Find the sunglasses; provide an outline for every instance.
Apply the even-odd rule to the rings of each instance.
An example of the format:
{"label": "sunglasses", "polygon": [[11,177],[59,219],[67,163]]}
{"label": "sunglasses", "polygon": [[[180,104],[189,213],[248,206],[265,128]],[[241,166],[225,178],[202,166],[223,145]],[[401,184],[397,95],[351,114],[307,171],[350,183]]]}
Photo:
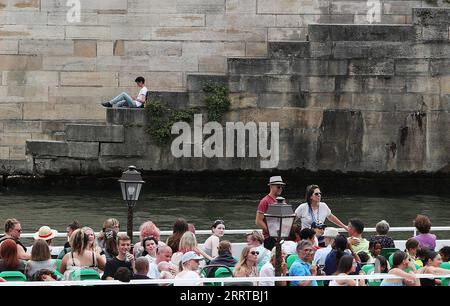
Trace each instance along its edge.
{"label": "sunglasses", "polygon": [[312,253],[315,251],[312,249],[305,249],[303,251],[308,253]]}
{"label": "sunglasses", "polygon": [[257,251],[251,251],[250,253],[253,255],[259,255],[259,252]]}
{"label": "sunglasses", "polygon": [[322,193],[315,193],[313,194],[317,196],[322,195]]}

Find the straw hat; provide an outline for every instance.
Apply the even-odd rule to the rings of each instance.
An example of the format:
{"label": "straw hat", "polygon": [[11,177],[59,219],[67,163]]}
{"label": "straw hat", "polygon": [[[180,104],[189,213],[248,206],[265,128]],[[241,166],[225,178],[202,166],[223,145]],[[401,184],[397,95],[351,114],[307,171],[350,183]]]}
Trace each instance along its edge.
{"label": "straw hat", "polygon": [[34,239],[36,240],[41,239],[45,240],[49,240],[55,237],[58,233],[58,231],[56,230],[54,230],[47,226],[42,226],[34,235]]}

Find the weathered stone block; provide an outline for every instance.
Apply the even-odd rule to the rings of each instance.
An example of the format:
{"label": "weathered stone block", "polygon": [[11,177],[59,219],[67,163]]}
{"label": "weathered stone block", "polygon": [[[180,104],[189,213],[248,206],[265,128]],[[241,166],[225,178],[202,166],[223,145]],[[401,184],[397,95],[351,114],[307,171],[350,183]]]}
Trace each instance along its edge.
{"label": "weathered stone block", "polygon": [[21,133],[28,132],[26,133],[37,132],[42,132],[42,123],[38,121],[6,121],[4,124],[4,130],[5,132],[14,133]]}
{"label": "weathered stone block", "polygon": [[[47,12],[48,14],[48,25],[74,25],[73,22],[70,22],[67,17],[67,12],[69,8],[64,5],[62,6],[65,7],[65,11],[63,12],[56,11],[52,10]],[[101,25],[98,20],[101,16],[96,13],[89,13],[84,10],[80,16],[80,23],[76,24],[87,26],[88,25],[95,25],[99,24]]]}
{"label": "weathered stone block", "polygon": [[42,56],[16,55],[0,55],[0,70],[38,70],[42,69]]}
{"label": "weathered stone block", "polygon": [[220,28],[243,29],[247,27],[255,28],[259,28],[274,27],[276,22],[276,17],[273,15],[266,15],[244,14],[207,14],[206,17],[206,27]]}
{"label": "weathered stone block", "polygon": [[146,27],[142,26],[138,27],[136,26],[120,25],[118,26],[112,25],[110,29],[111,32],[110,39],[117,40],[150,40],[151,38],[151,27]]}
{"label": "weathered stone block", "polygon": [[271,41],[306,41],[307,39],[307,34],[308,32],[307,28],[268,28],[268,40]]}
{"label": "weathered stone block", "polygon": [[11,85],[15,86],[28,85],[38,85],[47,86],[45,85],[55,86],[59,84],[59,77],[58,72],[42,71],[4,71],[2,75],[3,83],[5,85],[11,86]]}
{"label": "weathered stone block", "polygon": [[[136,75],[142,76],[146,79],[147,88],[152,91],[181,91],[185,90],[182,72],[141,72],[136,71],[132,72],[119,72],[119,86],[131,86],[134,82]],[[137,94],[137,89],[133,90],[133,95]]]}
{"label": "weathered stone block", "polygon": [[0,2],[1,6],[7,10],[18,11],[16,10],[25,11],[38,11],[40,6],[40,1],[38,0],[3,0]]}
{"label": "weathered stone block", "polygon": [[315,76],[326,75],[328,75],[328,61],[326,60],[319,60],[313,59],[315,60],[303,59],[297,59],[290,62],[291,69],[291,73],[295,74]]}
{"label": "weathered stone block", "polygon": [[399,60],[395,60],[395,74],[398,75],[428,75],[429,73],[429,60],[427,59],[397,59]]}
{"label": "weathered stone block", "polygon": [[254,41],[259,42],[267,40],[267,30],[263,28],[248,28],[236,30],[207,28],[201,27],[194,27],[190,28],[186,27],[162,27],[160,28],[152,28],[152,35],[151,33],[152,40],[176,40],[191,41]]}
{"label": "weathered stone block", "polygon": [[256,6],[257,0],[244,0],[246,1],[238,0],[226,0],[226,13],[229,14],[256,14]]}
{"label": "weathered stone block", "polygon": [[64,26],[34,25],[4,25],[0,30],[0,38],[17,39],[28,39],[31,37],[35,39],[64,39]]}
{"label": "weathered stone block", "polygon": [[439,93],[439,79],[437,78],[425,77],[419,77],[415,78],[408,78],[406,81],[407,88],[407,92],[418,93],[435,93],[433,94]]}
{"label": "weathered stone block", "polygon": [[441,90],[440,92],[442,96],[448,94],[446,95],[450,94],[450,76],[442,76],[440,79],[440,86]]}
{"label": "weathered stone block", "polygon": [[80,174],[81,170],[81,164],[80,160],[78,160],[67,158],[34,158],[34,172],[43,175],[63,175],[67,174],[74,175]]}
{"label": "weathered stone block", "polygon": [[258,107],[267,108],[280,107],[278,108],[287,107],[304,107],[305,103],[304,99],[301,94],[295,93],[260,93],[257,102]]}
{"label": "weathered stone block", "polygon": [[164,1],[156,0],[128,0],[128,12],[131,13],[177,13],[177,0],[168,0]]}
{"label": "weathered stone block", "polygon": [[[310,45],[310,57],[315,58],[327,58],[331,57],[333,44],[332,42],[325,43],[315,42],[310,42],[309,45]],[[309,57],[309,56],[305,56],[305,57]]]}
{"label": "weathered stone block", "polygon": [[210,14],[225,14],[225,1],[221,0],[177,0],[176,9],[177,13]]}
{"label": "weathered stone block", "polygon": [[60,71],[94,71],[96,67],[96,59],[92,58],[78,57],[71,57],[54,56],[50,57],[44,57],[42,62],[42,66],[43,70]]}
{"label": "weathered stone block", "polygon": [[93,58],[97,57],[97,45],[96,41],[88,40],[75,40],[74,43],[74,56],[79,57],[89,57]]}
{"label": "weathered stone block", "polygon": [[433,25],[437,25],[437,26],[445,24],[450,24],[450,10],[443,8],[434,8],[427,7],[423,8],[413,8],[413,23],[425,26]]}
{"label": "weathered stone block", "polygon": [[328,19],[326,15],[312,15],[308,14],[308,15],[304,14],[298,15],[288,15],[284,14],[282,15],[276,15],[276,27],[307,27],[309,24],[314,23],[324,23],[329,20]]}
{"label": "weathered stone block", "polygon": [[430,26],[422,27],[421,30],[421,36],[417,37],[421,40],[426,41],[448,41],[449,37],[449,29],[448,25],[443,25],[445,26],[439,25],[441,26]]}
{"label": "weathered stone block", "polygon": [[10,24],[17,24],[22,25],[26,24],[33,25],[47,25],[47,13],[41,13],[37,11],[35,12],[22,12],[18,11],[16,12],[12,11],[11,13],[10,11]]}
{"label": "weathered stone block", "polygon": [[392,41],[396,42],[403,41],[409,41],[415,39],[415,32],[414,27],[406,25],[346,25],[311,24],[308,27],[310,41],[325,42],[330,40],[335,41]]}
{"label": "weathered stone block", "polygon": [[9,147],[20,145],[18,146],[23,146],[25,145],[25,141],[30,139],[32,138],[31,133],[0,133],[0,143],[3,145],[11,146]]}
{"label": "weathered stone block", "polygon": [[92,39],[107,40],[111,40],[111,31],[112,33],[111,27],[103,26],[66,26],[65,38],[70,39]]}
{"label": "weathered stone block", "polygon": [[237,74],[259,75],[260,74],[288,74],[289,70],[289,61],[285,60],[259,59],[250,59],[228,58],[228,71],[230,75]]}
{"label": "weathered stone block", "polygon": [[288,0],[280,0],[276,1],[266,0],[259,0],[257,7],[257,14],[328,14],[329,2],[328,0],[318,1]]}
{"label": "weathered stone block", "polygon": [[246,45],[245,56],[252,57],[266,57],[267,55],[267,42],[248,42],[250,43],[246,43]]}
{"label": "weathered stone block", "polygon": [[26,142],[27,153],[36,157],[51,156],[68,156],[68,152],[69,152],[67,143],[62,141],[36,141],[32,140]]}
{"label": "weathered stone block", "polygon": [[10,159],[9,150],[10,150],[9,146],[0,146],[0,160],[8,160]]}
{"label": "weathered stone block", "polygon": [[146,123],[145,111],[142,109],[132,109],[124,108],[118,109],[108,108],[106,112],[106,120],[108,125],[140,125],[144,126]]}
{"label": "weathered stone block", "polygon": [[331,60],[329,61],[328,62],[328,74],[331,76],[348,75],[348,61],[346,60]]}
{"label": "weathered stone block", "polygon": [[61,72],[60,76],[61,80],[61,85],[64,86],[109,86],[113,87],[114,86],[118,86],[118,72]]}
{"label": "weathered stone block", "polygon": [[123,40],[115,40],[113,46],[113,55],[116,56],[124,56],[125,54],[125,45]]}
{"label": "weathered stone block", "polygon": [[347,77],[337,76],[336,78],[335,76],[336,83],[335,81],[336,91],[337,93],[346,92],[361,92],[362,90],[363,85],[364,81],[364,78],[360,77]]}
{"label": "weathered stone block", "polygon": [[334,92],[335,90],[335,78],[333,77],[303,77],[301,83],[301,87],[302,91],[315,92],[321,93]]}
{"label": "weathered stone block", "polygon": [[6,104],[0,103],[0,119],[7,119],[11,120],[16,119],[22,119],[22,104],[20,103],[10,103]]}
{"label": "weathered stone block", "polygon": [[373,60],[369,59],[367,60],[351,60],[349,66],[349,74],[352,75],[394,75],[394,59],[380,60]]}
{"label": "weathered stone block", "polygon": [[283,93],[298,93],[300,89],[300,77],[296,75],[266,75],[262,76],[244,76],[240,77],[239,82],[239,91],[251,93],[276,92]]}
{"label": "weathered stone block", "polygon": [[222,56],[199,56],[198,59],[198,71],[201,72],[217,72],[226,73],[227,67],[227,61],[226,57]]}
{"label": "weathered stone block", "polygon": [[382,92],[391,93],[406,93],[406,82],[405,78],[401,77],[393,77],[389,78],[379,77],[366,77],[363,87],[364,91],[369,93],[378,92],[384,93]]}
{"label": "weathered stone block", "polygon": [[159,21],[158,25],[161,26],[174,27],[172,26],[179,27],[188,27],[205,26],[205,14],[160,14],[159,17]]}
{"label": "weathered stone block", "polygon": [[182,44],[178,42],[173,42],[135,41],[122,41],[124,45],[123,46],[123,55],[130,56],[182,56]]}
{"label": "weathered stone block", "polygon": [[272,58],[282,59],[291,58],[305,58],[309,57],[309,44],[311,43],[305,42],[269,42],[268,47],[269,57]]}
{"label": "weathered stone block", "polygon": [[411,15],[412,13],[412,9],[415,7],[421,7],[422,5],[421,1],[400,1],[396,0],[398,1],[388,1],[383,3],[383,14],[390,14],[407,15]]}
{"label": "weathered stone block", "polygon": [[29,40],[25,40],[21,39],[23,40],[19,40],[19,54],[42,55],[62,55],[73,56],[74,52],[74,45],[73,41],[69,40],[39,40],[35,39]]}
{"label": "weathered stone block", "polygon": [[0,41],[0,54],[18,54],[18,41],[16,40],[7,40],[3,39],[1,40]]}
{"label": "weathered stone block", "polygon": [[187,88],[189,92],[203,92],[203,88],[205,83],[209,82],[220,85],[224,85],[226,86],[228,82],[228,77],[224,75],[214,75],[190,74],[188,75],[187,76]]}
{"label": "weathered stone block", "polygon": [[343,0],[331,0],[330,3],[330,14],[334,15],[335,14],[367,14],[369,7],[365,1],[351,0],[341,1]]}
{"label": "weathered stone block", "polygon": [[113,56],[113,42],[111,41],[97,41],[97,54],[99,57],[104,56]]}
{"label": "weathered stone block", "polygon": [[68,148],[68,157],[74,158],[87,159],[97,159],[99,156],[99,145],[101,145],[97,142],[67,142]]}
{"label": "weathered stone block", "polygon": [[140,146],[131,146],[123,144],[105,143],[101,143],[100,148],[100,155],[103,156],[119,156],[122,158],[132,156],[145,156],[146,154],[146,149]]}
{"label": "weathered stone block", "polygon": [[430,72],[431,76],[448,75],[450,75],[450,59],[446,59],[436,60],[432,59],[430,62]]}
{"label": "weathered stone block", "polygon": [[65,138],[67,141],[88,142],[124,142],[124,127],[120,125],[110,125],[106,126],[102,125],[80,124],[72,125],[74,124],[70,124],[66,126],[65,133]]}
{"label": "weathered stone block", "polygon": [[[246,55],[246,42],[191,42],[187,41],[182,43],[182,55],[209,55],[213,54],[227,56],[231,57],[244,56]],[[254,43],[258,45],[258,42]]]}

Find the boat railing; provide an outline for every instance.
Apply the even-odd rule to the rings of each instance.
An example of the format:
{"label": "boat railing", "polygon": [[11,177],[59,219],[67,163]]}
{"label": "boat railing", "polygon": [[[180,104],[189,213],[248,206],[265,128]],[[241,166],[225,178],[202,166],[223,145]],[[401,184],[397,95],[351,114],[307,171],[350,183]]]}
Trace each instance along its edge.
{"label": "boat railing", "polygon": [[[417,235],[417,229],[414,227],[391,227],[388,232],[412,232],[414,237]],[[243,235],[254,231],[255,229],[226,229],[224,233],[226,235],[237,235],[241,234]],[[431,232],[446,231],[450,231],[450,226],[435,226],[431,228]],[[211,230],[195,230],[196,235],[211,235]],[[170,236],[173,232],[170,230],[164,230],[160,232],[160,236]],[[34,238],[34,233],[22,233],[20,238]],[[372,232],[376,232],[376,228],[365,228],[364,232],[368,233]],[[58,233],[56,237],[60,237],[63,238],[67,237],[65,231]],[[140,233],[139,231],[134,231],[133,236],[139,237]],[[337,228],[339,232],[345,232],[345,230],[341,228]],[[257,231],[262,232],[259,228]],[[96,235],[100,234],[97,231]]]}
{"label": "boat railing", "polygon": [[[232,277],[210,278],[182,279],[160,279],[138,280],[132,280],[129,282],[122,282],[115,280],[94,280],[72,281],[37,282],[0,282],[0,287],[3,286],[68,286],[115,285],[137,285],[174,284],[181,283],[183,284],[192,283],[196,284],[201,283],[221,283],[222,286],[227,285],[239,285],[243,283],[255,283],[263,281],[307,281],[314,280],[318,281],[333,280],[358,280],[362,279],[367,280],[398,279],[404,279],[401,277],[390,274],[371,274],[369,275],[336,275],[314,276],[290,276],[268,277]],[[414,278],[426,278],[430,279],[437,278],[450,278],[450,270],[448,274],[443,275],[425,274],[415,274]]]}

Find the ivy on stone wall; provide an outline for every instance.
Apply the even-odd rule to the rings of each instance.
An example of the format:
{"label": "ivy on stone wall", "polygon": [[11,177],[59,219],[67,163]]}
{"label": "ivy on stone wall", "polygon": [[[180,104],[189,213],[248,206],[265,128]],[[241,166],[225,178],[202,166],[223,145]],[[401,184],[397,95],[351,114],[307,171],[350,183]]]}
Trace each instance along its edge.
{"label": "ivy on stone wall", "polygon": [[[145,105],[146,119],[147,119],[146,131],[158,145],[166,145],[172,138],[171,129],[174,123],[181,121],[189,123],[193,120],[194,114],[202,112],[199,108],[194,107],[189,109],[182,110],[169,108],[165,103],[155,98],[152,98],[147,101]],[[230,108],[229,89],[224,85],[206,82],[208,83],[203,84],[203,90],[206,94],[205,103],[209,121],[218,121],[220,122],[223,116]]]}
{"label": "ivy on stone wall", "polygon": [[158,145],[162,145],[167,144],[172,137],[171,130],[173,124],[177,122],[182,121],[190,123],[192,120],[197,109],[193,108],[186,110],[180,110],[172,109],[168,107],[162,102],[158,100],[151,100],[146,103],[145,109],[147,120],[146,132],[151,135],[154,140]]}
{"label": "ivy on stone wall", "polygon": [[229,96],[229,91],[228,87],[222,84],[215,83],[211,82],[207,82],[203,84],[203,90],[206,95],[205,102],[207,108],[208,118],[209,121],[216,121],[220,122],[223,116],[230,108],[231,102]]}

